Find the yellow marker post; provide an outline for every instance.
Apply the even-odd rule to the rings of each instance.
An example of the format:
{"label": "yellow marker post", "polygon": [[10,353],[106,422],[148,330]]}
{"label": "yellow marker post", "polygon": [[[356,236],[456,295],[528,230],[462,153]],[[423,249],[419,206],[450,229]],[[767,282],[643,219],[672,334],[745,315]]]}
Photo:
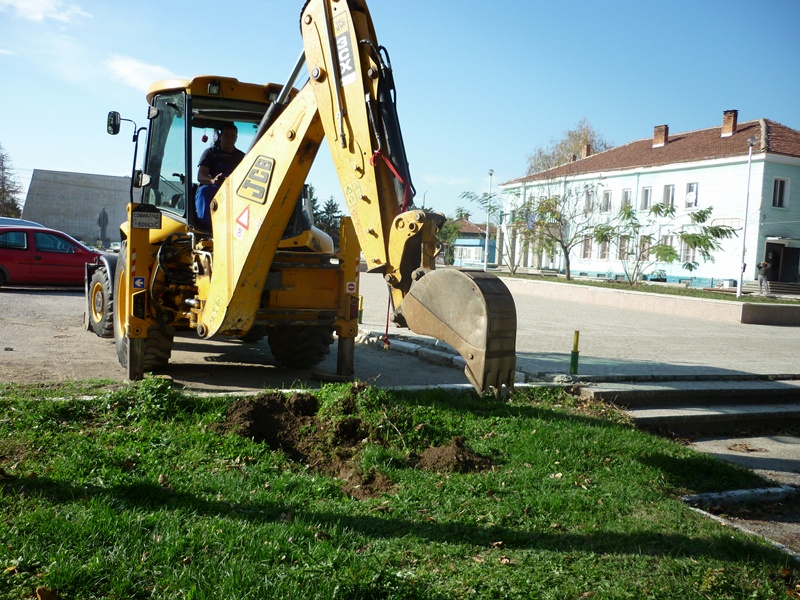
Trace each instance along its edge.
{"label": "yellow marker post", "polygon": [[574,336],[573,349],[571,353],[570,370],[570,374],[575,375],[578,371],[579,345],[579,341],[580,331],[574,331]]}
{"label": "yellow marker post", "polygon": [[363,296],[359,296],[358,301],[358,318],[357,320],[358,324],[363,324]]}

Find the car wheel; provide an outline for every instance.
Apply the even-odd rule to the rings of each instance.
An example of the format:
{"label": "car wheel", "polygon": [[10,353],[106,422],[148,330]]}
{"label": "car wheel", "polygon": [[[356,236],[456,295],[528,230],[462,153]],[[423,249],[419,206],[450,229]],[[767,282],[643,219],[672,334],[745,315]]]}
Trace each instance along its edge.
{"label": "car wheel", "polygon": [[112,287],[106,267],[98,268],[93,274],[89,288],[89,316],[90,328],[97,336],[105,338],[113,337],[113,302]]}

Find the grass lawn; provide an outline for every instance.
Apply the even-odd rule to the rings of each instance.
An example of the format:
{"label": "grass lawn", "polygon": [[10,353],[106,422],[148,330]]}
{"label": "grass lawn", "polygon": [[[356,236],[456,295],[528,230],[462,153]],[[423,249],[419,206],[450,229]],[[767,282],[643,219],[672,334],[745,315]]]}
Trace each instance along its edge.
{"label": "grass lawn", "polygon": [[257,399],[188,396],[158,378],[108,391],[107,382],[89,382],[62,387],[0,385],[0,598],[34,598],[50,591],[62,599],[119,598],[254,599],[277,598],[492,598],[771,599],[792,597],[800,572],[793,561],[767,544],[706,519],[682,505],[679,495],[766,485],[753,474],[632,428],[618,412],[599,404],[585,404],[557,390],[541,388],[513,391],[509,403],[440,391],[397,392],[357,385],[335,385],[285,398],[267,391]]}

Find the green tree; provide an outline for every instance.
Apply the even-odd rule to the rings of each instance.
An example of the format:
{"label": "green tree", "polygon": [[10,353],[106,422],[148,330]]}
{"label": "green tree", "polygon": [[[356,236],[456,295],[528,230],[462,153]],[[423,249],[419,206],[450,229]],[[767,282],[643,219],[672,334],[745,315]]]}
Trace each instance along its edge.
{"label": "green tree", "polygon": [[333,238],[334,246],[338,248],[340,237],[340,220],[342,216],[337,201],[331,195],[322,208],[314,216],[315,225]]}
{"label": "green tree", "polygon": [[521,258],[514,255],[518,241],[526,251],[532,247],[538,256],[544,251],[555,253],[558,249],[563,256],[566,278],[571,279],[570,254],[574,248],[592,236],[598,217],[599,207],[595,197],[600,182],[574,181],[571,173],[547,174],[551,169],[574,162],[588,145],[593,153],[606,150],[612,146],[603,137],[586,119],[581,119],[573,129],[565,131],[560,139],[552,139],[548,145],[537,148],[528,158],[528,175],[539,175],[532,183],[535,187],[532,194],[526,198],[507,196],[504,218],[506,264],[517,264]]}
{"label": "green tree", "polygon": [[632,206],[623,206],[614,221],[596,226],[593,238],[599,243],[606,243],[617,247],[627,281],[632,286],[636,285],[648,269],[659,264],[670,264],[680,260],[684,269],[691,272],[699,266],[698,256],[705,261],[713,261],[713,253],[721,248],[720,241],[737,235],[733,227],[709,224],[713,206],[688,213],[689,223],[684,225],[677,223],[675,206],[659,203],[652,206],[641,221]]}
{"label": "green tree", "polygon": [[0,144],[0,216],[17,218],[21,217],[20,199],[22,188],[13,173],[11,160],[4,148]]}
{"label": "green tree", "polygon": [[542,194],[537,198],[529,199],[520,209],[532,231],[530,235],[539,240],[542,246],[559,249],[564,257],[564,267],[566,279],[571,279],[571,253],[574,248],[583,243],[587,237],[591,238],[597,225],[598,205],[595,194],[600,183],[568,183],[564,177],[545,182],[536,192]]}
{"label": "green tree", "polygon": [[572,129],[565,131],[561,139],[552,139],[548,145],[537,148],[528,158],[528,175],[539,173],[573,161],[577,157],[581,157],[584,147],[589,146],[593,154],[610,149],[612,145],[604,139],[602,135],[584,118]]}
{"label": "green tree", "polygon": [[442,251],[444,255],[445,264],[450,265],[454,264],[454,256],[455,242],[460,235],[462,219],[458,217],[455,219],[448,219],[439,230],[437,234],[437,239],[442,245]]}
{"label": "green tree", "polygon": [[[518,195],[514,192],[484,193],[462,192],[461,198],[477,204],[486,212],[489,221],[487,225],[487,235],[491,236],[493,224],[496,233],[495,241],[497,250],[502,256],[498,257],[498,263],[502,263],[512,274],[516,272],[520,265],[522,256],[516,254],[516,242],[518,237],[525,247],[532,234],[529,227],[529,213],[524,206],[520,206],[518,201],[506,197]],[[460,207],[457,211],[463,211]],[[503,211],[508,208],[508,212]]]}

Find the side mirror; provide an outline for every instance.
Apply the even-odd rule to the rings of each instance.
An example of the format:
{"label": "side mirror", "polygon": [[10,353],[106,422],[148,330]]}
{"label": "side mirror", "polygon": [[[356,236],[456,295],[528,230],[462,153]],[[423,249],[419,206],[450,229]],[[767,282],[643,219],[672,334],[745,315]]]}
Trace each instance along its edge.
{"label": "side mirror", "polygon": [[117,135],[120,130],[120,114],[115,111],[109,111],[107,119],[107,130],[108,134],[113,135]]}

